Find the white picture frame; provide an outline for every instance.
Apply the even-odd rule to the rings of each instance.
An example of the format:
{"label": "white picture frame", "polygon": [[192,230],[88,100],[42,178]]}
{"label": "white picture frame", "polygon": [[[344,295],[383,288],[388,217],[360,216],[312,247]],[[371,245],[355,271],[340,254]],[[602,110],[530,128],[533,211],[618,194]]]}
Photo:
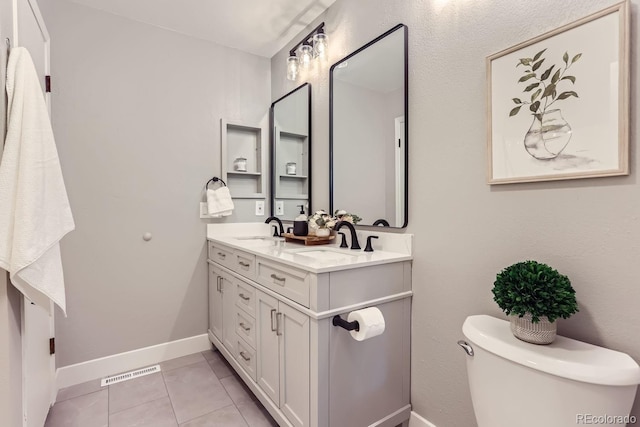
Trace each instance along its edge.
{"label": "white picture frame", "polygon": [[498,184],[628,175],[629,103],[629,2],[628,0],[487,57],[488,111],[488,160],[487,183]]}

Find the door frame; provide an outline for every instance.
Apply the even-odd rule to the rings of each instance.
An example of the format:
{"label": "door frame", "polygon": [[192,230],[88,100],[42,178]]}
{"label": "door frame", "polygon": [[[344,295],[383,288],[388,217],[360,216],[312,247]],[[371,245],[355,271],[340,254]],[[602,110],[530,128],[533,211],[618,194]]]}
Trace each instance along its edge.
{"label": "door frame", "polygon": [[[395,136],[394,140],[395,164],[395,223],[390,225],[393,227],[398,227],[402,225],[405,217],[405,199],[406,195],[405,180],[405,172],[406,168],[405,159],[405,116],[399,116],[394,119]],[[398,143],[396,146],[396,140]]]}
{"label": "door frame", "polygon": [[[20,33],[19,12],[18,8],[28,6],[34,18],[42,38],[44,57],[44,72],[46,76],[50,76],[50,36],[43,17],[36,0],[12,0],[13,37],[12,46],[16,47],[21,46]],[[29,410],[29,393],[27,376],[29,372],[27,362],[30,348],[26,338],[30,320],[37,323],[30,306],[31,302],[22,295],[21,320],[22,350],[22,413],[23,427],[30,427]],[[55,401],[57,390],[55,379],[55,354],[49,354],[49,376],[50,392],[48,398],[49,408]],[[54,305],[50,300],[48,308],[43,307],[48,316],[48,334],[49,338],[55,337]],[[50,93],[45,90],[44,97],[49,116],[51,118],[51,104]],[[38,344],[39,349],[46,348],[48,343]]]}

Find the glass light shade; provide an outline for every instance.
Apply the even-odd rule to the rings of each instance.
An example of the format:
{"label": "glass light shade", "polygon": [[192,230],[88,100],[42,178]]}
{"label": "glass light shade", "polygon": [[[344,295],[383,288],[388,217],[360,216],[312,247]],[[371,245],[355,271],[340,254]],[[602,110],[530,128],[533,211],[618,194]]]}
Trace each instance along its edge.
{"label": "glass light shade", "polygon": [[290,80],[295,80],[297,76],[298,70],[298,58],[295,56],[290,56],[287,60],[287,79]]}
{"label": "glass light shade", "polygon": [[311,45],[310,45],[305,44],[300,47],[299,53],[300,51],[300,57],[299,61],[301,69],[308,69],[310,66],[313,56],[313,49]]}
{"label": "glass light shade", "polygon": [[327,59],[328,39],[327,35],[323,33],[318,33],[313,36],[313,46],[314,52],[317,57],[321,59]]}

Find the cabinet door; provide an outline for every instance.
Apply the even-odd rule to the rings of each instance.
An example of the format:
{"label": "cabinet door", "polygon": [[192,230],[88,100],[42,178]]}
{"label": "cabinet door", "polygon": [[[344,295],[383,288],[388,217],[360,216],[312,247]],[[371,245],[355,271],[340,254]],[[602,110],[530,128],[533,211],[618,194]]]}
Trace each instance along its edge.
{"label": "cabinet door", "polygon": [[309,356],[310,334],[309,317],[281,302],[279,306],[279,326],[278,331],[280,340],[279,344],[280,350],[280,408],[294,427],[305,427],[309,426],[310,401],[309,392],[310,360]]}
{"label": "cabinet door", "polygon": [[236,313],[235,302],[237,287],[235,279],[223,273],[221,282],[222,294],[222,341],[224,345],[232,354],[236,354],[236,349],[237,339],[235,331],[236,327]]}
{"label": "cabinet door", "polygon": [[278,300],[260,291],[256,290],[256,302],[257,342],[258,363],[257,368],[257,383],[275,404],[279,406],[280,390],[279,371],[280,367],[279,356],[279,347],[277,331],[277,322]]}
{"label": "cabinet door", "polygon": [[209,275],[208,279],[209,293],[209,328],[214,335],[222,342],[223,309],[223,305],[221,288],[222,284],[221,283],[222,277],[217,269],[213,265],[209,265]]}

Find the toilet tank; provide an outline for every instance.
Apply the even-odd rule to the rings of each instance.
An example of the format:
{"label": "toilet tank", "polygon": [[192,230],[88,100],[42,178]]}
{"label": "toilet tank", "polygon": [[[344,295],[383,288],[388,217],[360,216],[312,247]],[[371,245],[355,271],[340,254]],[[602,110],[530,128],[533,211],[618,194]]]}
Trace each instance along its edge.
{"label": "toilet tank", "polygon": [[470,390],[478,427],[565,427],[577,425],[620,426],[637,421],[629,416],[640,379],[640,366],[626,354],[559,336],[551,345],[535,345],[518,340],[511,334],[509,322],[485,315],[469,316],[464,322],[463,332],[472,348],[474,356],[467,355],[467,370]]}

